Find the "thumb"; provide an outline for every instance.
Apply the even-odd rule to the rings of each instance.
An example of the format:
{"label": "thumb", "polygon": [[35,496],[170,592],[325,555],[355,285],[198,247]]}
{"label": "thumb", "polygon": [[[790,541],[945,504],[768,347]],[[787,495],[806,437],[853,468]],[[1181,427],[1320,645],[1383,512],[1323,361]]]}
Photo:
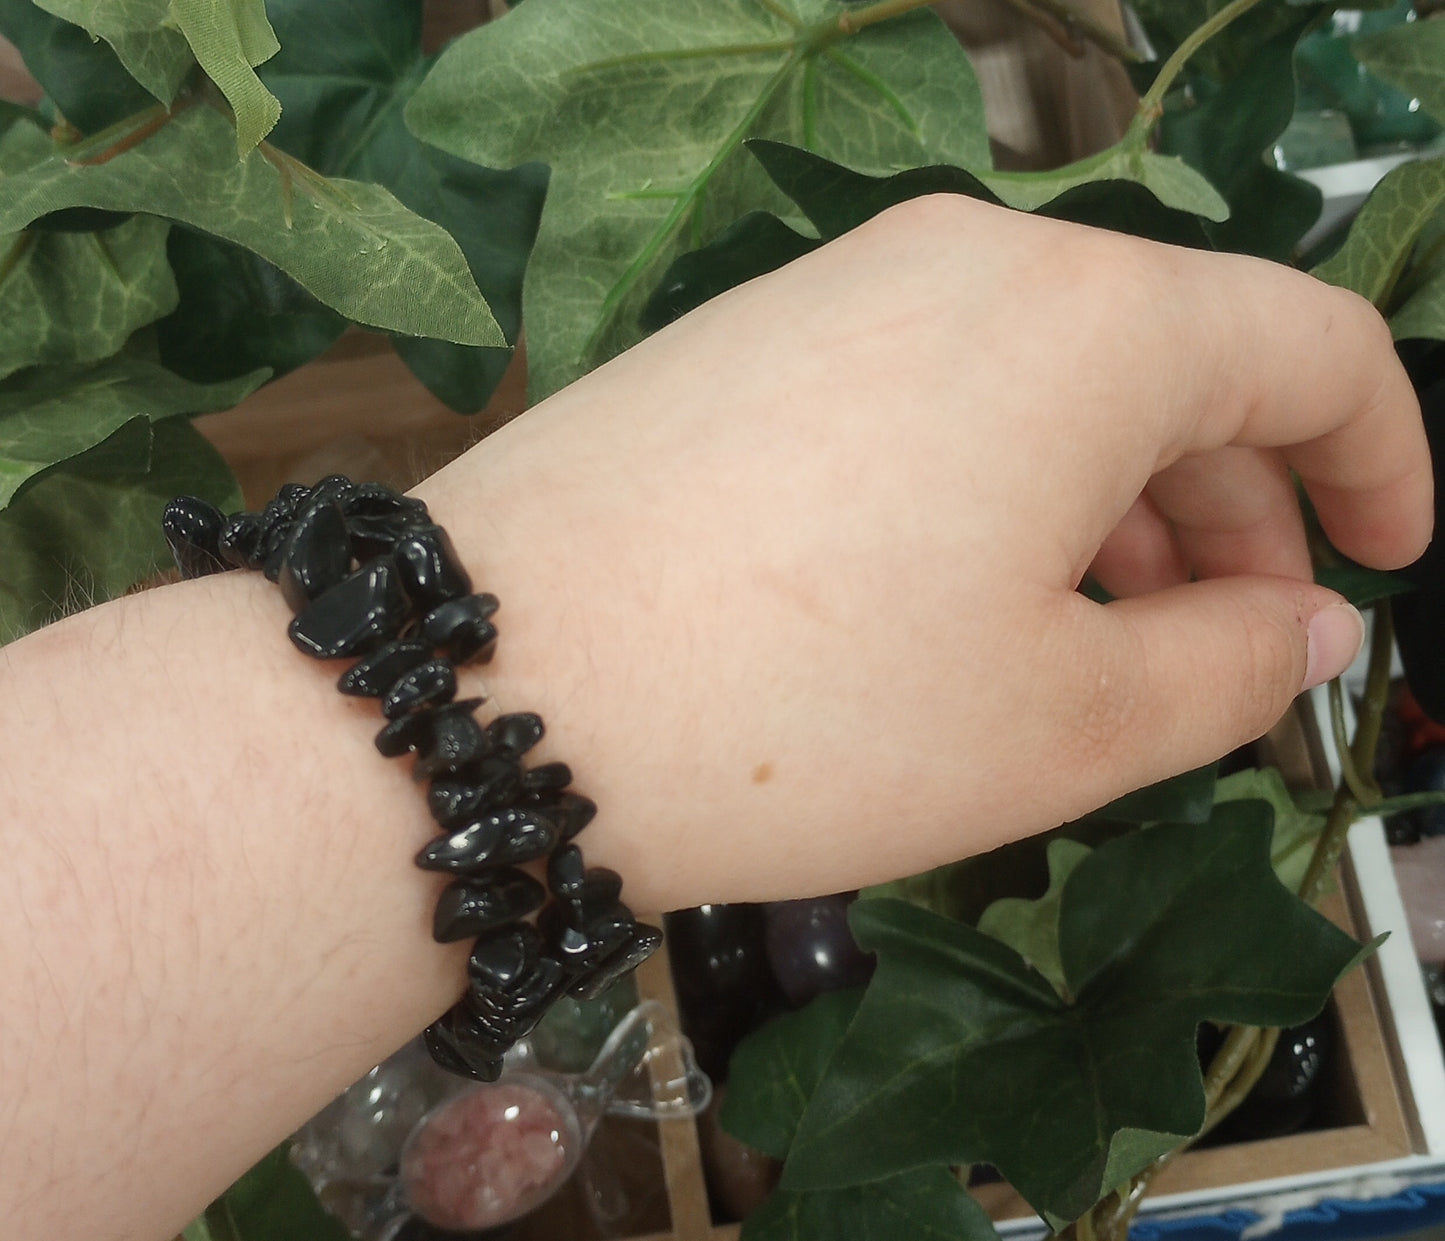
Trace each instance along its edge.
{"label": "thumb", "polygon": [[[1093,665],[1094,673],[1079,686],[1081,719],[1108,720],[1094,740],[1109,749],[1100,766],[1122,780],[1127,770],[1133,789],[1207,763],[1264,734],[1284,713],[1297,694],[1340,674],[1358,656],[1366,632],[1361,614],[1338,594],[1310,583],[1278,577],[1231,576],[1192,583],[1091,608],[1091,620],[1082,634],[1089,647],[1081,666]],[[1106,692],[1114,702],[1101,710],[1097,698]]]}

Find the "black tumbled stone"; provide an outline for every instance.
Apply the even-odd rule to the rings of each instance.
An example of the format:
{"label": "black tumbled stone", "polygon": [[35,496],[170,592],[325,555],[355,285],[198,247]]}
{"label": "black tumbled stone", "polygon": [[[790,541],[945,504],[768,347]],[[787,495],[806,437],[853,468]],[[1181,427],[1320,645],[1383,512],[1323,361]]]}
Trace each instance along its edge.
{"label": "black tumbled stone", "polygon": [[417,776],[422,777],[454,772],[467,767],[491,752],[493,747],[485,729],[476,721],[473,711],[479,700],[471,699],[428,710],[432,718],[431,736],[428,743],[418,748]]}
{"label": "black tumbled stone", "polygon": [[584,1000],[595,999],[621,978],[633,970],[655,952],[662,942],[662,931],[648,924],[637,923],[625,944],[611,955],[588,970],[585,975],[567,987],[567,995]]}
{"label": "black tumbled stone", "polygon": [[504,1054],[515,1040],[496,1040],[482,1023],[462,1005],[457,1005],[424,1031],[424,1041],[433,1059],[447,1071],[485,1082],[496,1081],[502,1071]]}
{"label": "black tumbled stone", "polygon": [[317,658],[333,658],[369,652],[397,635],[409,616],[407,602],[396,580],[395,568],[387,558],[379,557],[372,560],[315,599],[294,618],[287,630],[293,643],[304,652]]}
{"label": "black tumbled stone", "polygon": [[470,595],[472,591],[471,578],[462,565],[446,532],[434,523],[404,533],[393,549],[404,590],[422,610],[430,609],[448,601]]}
{"label": "black tumbled stone", "polygon": [[567,972],[558,960],[540,955],[528,970],[518,975],[507,988],[499,988],[475,981],[469,989],[465,1003],[470,1010],[490,1018],[499,1029],[515,1029],[518,1021],[537,1016],[556,998],[567,980]]}
{"label": "black tumbled stone", "polygon": [[277,580],[283,596],[294,612],[299,613],[312,601],[345,579],[351,570],[351,553],[341,508],[335,500],[322,498],[308,503],[292,527],[282,549],[282,560]]}
{"label": "black tumbled stone", "polygon": [[555,956],[573,973],[589,968],[619,949],[628,939],[636,923],[631,911],[623,904],[614,901],[609,909],[580,926],[572,920],[565,903],[555,903],[546,907],[539,919],[539,928]]}
{"label": "black tumbled stone", "polygon": [[522,775],[522,788],[525,793],[536,796],[541,796],[562,792],[571,782],[573,777],[569,766],[562,762],[549,762],[527,770]]}
{"label": "black tumbled stone", "polygon": [[506,923],[526,916],[539,909],[547,897],[543,885],[523,872],[504,868],[485,882],[464,880],[455,882],[444,890],[434,914],[433,934],[436,941],[444,943],[469,938]]}
{"label": "black tumbled stone", "polygon": [[381,698],[406,673],[426,662],[432,657],[432,649],[427,643],[414,639],[397,639],[384,644],[358,661],[338,679],[338,689],[346,695]]}
{"label": "black tumbled stone", "polygon": [[377,517],[399,517],[413,524],[428,521],[428,513],[425,503],[417,498],[406,496],[381,483],[358,483],[347,495],[344,506],[348,517],[356,516]]}
{"label": "black tumbled stone", "polygon": [[331,474],[322,478],[308,490],[305,503],[308,506],[323,502],[335,502],[343,507],[357,485],[346,476],[341,474]]}
{"label": "black tumbled stone", "polygon": [[582,795],[570,792],[536,796],[531,803],[557,826],[562,841],[570,841],[595,818],[597,810],[595,803]]}
{"label": "black tumbled stone", "polygon": [[547,856],[558,840],[557,829],[548,821],[523,809],[505,809],[486,815],[451,834],[435,839],[419,852],[415,860],[420,868],[467,876],[477,876],[499,867],[537,860]]}
{"label": "black tumbled stone", "polygon": [[394,719],[423,707],[437,705],[451,701],[455,696],[457,685],[455,670],[450,661],[443,659],[432,659],[404,672],[382,697],[381,706],[384,717]]}
{"label": "black tumbled stone", "polygon": [[456,773],[438,777],[432,782],[428,795],[429,810],[441,826],[451,829],[465,824],[486,808],[514,800],[520,787],[520,768],[515,758],[507,754],[490,754]]}
{"label": "black tumbled stone", "polygon": [[162,531],[183,578],[192,579],[224,570],[228,567],[220,552],[219,541],[226,519],[219,509],[198,497],[182,496],[172,500],[165,508],[162,518]]}
{"label": "black tumbled stone", "polygon": [[383,727],[376,736],[375,743],[379,751],[386,757],[396,757],[408,752],[427,753],[435,745],[437,730],[443,715],[458,712],[470,713],[482,700],[478,697],[450,704],[441,708],[424,708],[397,718]]}
{"label": "black tumbled stone", "polygon": [[458,664],[478,657],[483,662],[490,658],[497,634],[488,619],[500,606],[495,596],[483,593],[447,601],[430,610],[422,619],[418,628],[420,636],[442,650]]}
{"label": "black tumbled stone", "polygon": [[479,938],[474,946],[468,962],[468,976],[476,986],[508,991],[534,969],[543,949],[541,938],[534,927],[525,922],[501,928]]}
{"label": "black tumbled stone", "polygon": [[219,538],[218,549],[221,557],[227,565],[254,570],[260,567],[263,558],[262,547],[264,525],[260,514],[244,511],[230,515],[226,520]]}
{"label": "black tumbled stone", "polygon": [[543,722],[537,714],[529,712],[501,714],[487,726],[487,732],[496,746],[520,756],[537,744],[545,733]]}

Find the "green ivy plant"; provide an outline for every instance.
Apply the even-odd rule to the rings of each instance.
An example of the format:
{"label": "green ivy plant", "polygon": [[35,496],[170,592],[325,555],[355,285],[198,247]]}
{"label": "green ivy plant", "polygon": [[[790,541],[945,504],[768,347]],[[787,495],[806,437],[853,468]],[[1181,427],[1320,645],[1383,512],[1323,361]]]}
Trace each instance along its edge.
{"label": "green ivy plant", "polygon": [[[529,0],[432,56],[423,50],[421,0],[0,0],[0,24],[46,92],[39,110],[0,103],[0,641],[127,588],[162,563],[158,512],[180,490],[235,505],[235,477],[190,423],[317,356],[350,326],[386,334],[421,381],[460,413],[484,406],[525,323],[531,396],[543,397],[715,294],[800,256],[905,198],[945,191],[1180,245],[1242,252],[1301,266],[1370,298],[1387,317],[1423,392],[1437,452],[1445,440],[1445,157],[1416,159],[1385,176],[1345,234],[1302,253],[1321,197],[1267,157],[1295,115],[1294,52],[1337,6],[1311,0],[1136,0],[1156,58],[1147,61],[1059,0],[1018,3],[1128,62],[1141,95],[1136,117],[1116,145],[1066,167],[1022,174],[992,167],[979,88],[967,55],[924,0]],[[1445,554],[1397,576],[1351,566],[1317,538],[1320,577],[1376,613],[1367,694],[1352,738],[1334,693],[1345,779],[1333,794],[1292,794],[1276,772],[1204,769],[1129,796],[1042,839],[868,892],[854,905],[853,931],[879,964],[867,991],[826,996],[755,1033],[735,1055],[724,1122],[738,1137],[786,1162],[781,1188],[744,1226],[745,1241],[838,1241],[906,1234],[988,1241],[994,1229],[963,1186],[970,1165],[996,1166],[1053,1227],[1085,1241],[1122,1237],[1154,1174],[1236,1107],[1269,1058],[1278,1029],[1318,1013],[1338,978],[1368,952],[1313,911],[1354,820],[1417,806],[1421,798],[1384,799],[1371,775],[1387,688],[1394,615],[1413,689],[1429,711],[1445,711]],[[188,1228],[192,1241],[269,1241],[337,1234],[278,1152]],[[1357,61],[1445,123],[1445,21],[1416,21],[1355,41]],[[1201,1071],[1194,1036],[1205,1020],[1226,1029],[1222,1047]],[[1018,867],[1047,876],[1031,896],[1012,890]]]}

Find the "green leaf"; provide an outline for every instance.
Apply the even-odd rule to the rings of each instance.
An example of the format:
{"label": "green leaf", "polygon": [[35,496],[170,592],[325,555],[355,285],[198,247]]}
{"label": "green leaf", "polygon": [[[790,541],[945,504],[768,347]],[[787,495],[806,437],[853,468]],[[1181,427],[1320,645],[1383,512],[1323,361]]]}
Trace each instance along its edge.
{"label": "green leaf", "polygon": [[34,0],[42,9],[80,27],[109,44],[130,75],[161,103],[169,105],[174,99],[195,61],[185,37],[170,23],[169,0],[105,0],[104,4],[90,0]]}
{"label": "green leaf", "polygon": [[1397,309],[1390,315],[1390,324],[1395,340],[1420,339],[1445,339],[1445,211],[1441,211],[1422,232],[1409,265],[1396,290]]}
{"label": "green leaf", "polygon": [[179,493],[197,494],[229,511],[241,505],[240,491],[224,461],[184,417],[154,423],[136,417],[91,451],[70,460],[31,487],[0,512],[0,614],[0,641],[8,642],[63,615],[120,594],[170,562],[170,554],[161,534],[160,521],[165,505]]}
{"label": "green leaf", "polygon": [[821,241],[801,235],[778,218],[764,211],[749,212],[703,247],[678,256],[666,270],[657,289],[640,312],[640,323],[645,331],[655,331],[726,290],[778,268],[821,245]]}
{"label": "green leaf", "polygon": [[[1190,68],[1218,82],[1228,81],[1242,72],[1259,47],[1298,22],[1299,15],[1296,7],[1288,4],[1260,4],[1237,18],[1198,49],[1191,59]],[[1139,0],[1132,6],[1143,23],[1159,55],[1166,58],[1206,20],[1225,7],[1227,0]],[[1356,8],[1374,7],[1372,3],[1359,3]]]}
{"label": "green leaf", "polygon": [[[166,258],[167,222],[152,218],[137,218],[102,232],[29,231],[0,236],[0,321],[6,325],[0,336],[0,379],[26,366],[95,362],[118,351],[134,330],[169,312],[176,305],[176,288]],[[0,176],[49,156],[53,147],[45,132],[30,124],[17,124],[0,136]]]}
{"label": "green leaf", "polygon": [[541,159],[553,168],[548,200],[527,275],[524,296],[533,396],[544,396],[636,341],[641,307],[674,256],[707,240],[749,210],[781,208],[776,193],[739,146],[749,137],[770,137],[808,147],[831,159],[881,174],[931,161],[985,167],[988,161],[979,90],[965,53],[934,14],[921,10],[828,43],[818,32],[848,10],[831,0],[676,0],[662,9],[650,0],[528,0],[524,5],[455,42],[442,56],[407,108],[407,120],[421,138],[466,159],[498,168]]}
{"label": "green leaf", "polygon": [[169,0],[169,16],[184,36],[201,67],[225,96],[234,114],[238,157],[246,155],[272,130],[281,114],[281,105],[256,75],[254,68],[276,54],[280,46],[266,16],[263,0]]}
{"label": "green leaf", "polygon": [[1273,830],[1271,848],[1271,864],[1281,883],[1291,891],[1298,891],[1309,864],[1312,848],[1325,826],[1326,814],[1304,811],[1286,785],[1280,772],[1273,767],[1244,770],[1220,779],[1214,789],[1217,803],[1254,799],[1266,802],[1273,811]]}
{"label": "green leaf", "polygon": [[[458,242],[471,272],[508,341],[515,341],[520,324],[523,275],[541,214],[547,179],[546,168],[533,163],[507,172],[484,168],[420,142],[405,126],[402,109],[435,60],[422,52],[422,5],[416,0],[272,0],[270,9],[283,49],[261,74],[283,103],[283,118],[272,137],[275,144],[325,174],[372,181],[392,191],[405,206],[445,228]],[[483,349],[434,340],[397,338],[398,353],[434,394],[459,412],[472,412],[484,406],[510,361],[511,349]]]}
{"label": "green leaf", "polygon": [[1445,201],[1445,157],[1409,162],[1392,170],[1377,185],[1355,219],[1342,247],[1330,258],[1314,269],[1313,274],[1323,280],[1355,291],[1386,311],[1392,310],[1391,297],[1416,243]]}
{"label": "green leaf", "polygon": [[1187,104],[1166,109],[1160,129],[1160,152],[1179,156],[1221,190],[1230,207],[1229,219],[1205,227],[1215,247],[1285,261],[1320,214],[1322,195],[1316,186],[1275,169],[1264,157],[1289,123],[1295,108],[1294,48],[1301,34],[1315,18],[1307,12],[1256,50],[1238,74],[1221,86],[1196,73]]}
{"label": "green leaf", "polygon": [[986,909],[978,922],[978,930],[1005,944],[1018,953],[1025,963],[1043,975],[1059,994],[1065,994],[1065,984],[1059,946],[1059,915],[1064,885],[1073,871],[1092,850],[1087,846],[1064,837],[1050,841],[1047,853],[1050,881],[1046,894],[1035,900],[1007,897],[996,901]]}
{"label": "green leaf", "polygon": [[325,1211],[302,1172],[291,1163],[286,1145],[274,1150],[250,1170],[226,1193],[223,1200],[238,1241],[349,1241],[350,1235],[336,1217]]}
{"label": "green leaf", "polygon": [[972,928],[898,901],[862,901],[853,906],[852,927],[860,946],[879,955],[875,977],[798,1126],[783,1178],[783,1187],[797,1191],[844,1187],[927,1166],[992,1162],[1054,1228],[1077,1217],[1146,1162],[1197,1131],[1205,1112],[1194,1034],[1201,1020],[1270,1025],[1296,1024],[1320,1011],[1334,983],[1361,955],[1360,946],[1281,887],[1270,866],[1271,814],[1266,804],[1246,801],[1218,806],[1206,824],[1166,824],[1109,841],[1080,862],[1064,887],[1058,932],[1068,1004],[1012,950]]}
{"label": "green leaf", "polygon": [[857,1010],[863,994],[859,988],[823,994],[798,1011],[776,1018],[745,1037],[733,1053],[728,1070],[729,1088],[718,1118],[724,1129],[742,1142],[777,1159],[786,1159],[805,1108]]}
{"label": "green leaf", "polygon": [[[742,1241],[892,1241],[900,1237],[937,1238],[941,1241],[990,1241],[995,1232],[981,1209],[947,1169],[921,1169],[861,1187],[801,1193],[778,1190],[744,1222]],[[743,1040],[730,1062],[728,1090],[719,1119],[725,1129],[746,1144],[780,1159],[786,1157],[799,1119],[858,1006],[862,992],[855,990],[822,995],[802,1010],[773,1020]]]}
{"label": "green leaf", "polygon": [[[1002,201],[981,179],[960,168],[934,166],[907,170],[886,178],[866,176],[800,149],[765,141],[753,141],[747,145],[764,167],[773,181],[803,212],[824,238],[836,237],[891,206],[928,193],[956,193],[995,203]],[[1035,214],[1138,235],[1173,244],[1206,247],[1210,244],[1196,216],[1164,206],[1149,190],[1132,180],[1088,181],[1071,187],[1034,209]]]}
{"label": "green leaf", "polygon": [[183,380],[153,363],[121,355],[91,367],[36,368],[16,377],[0,388],[0,509],[14,501],[16,496],[53,467],[91,449],[136,418],[158,421],[178,415],[217,411],[232,407],[267,378],[265,372],[255,372],[224,384],[200,385]]}
{"label": "green leaf", "polygon": [[229,123],[211,108],[199,104],[181,111],[133,148],[109,158],[94,138],[0,182],[0,232],[17,230],[49,212],[68,207],[87,206],[160,215],[246,247],[288,273],[317,298],[358,323],[472,344],[501,345],[504,341],[453,240],[441,228],[407,210],[382,188],[358,182],[327,180],[284,155],[263,147],[236,161]]}
{"label": "green leaf", "polygon": [[1375,75],[1420,101],[1422,108],[1438,121],[1445,125],[1445,25],[1438,21],[1415,20],[1391,29],[1355,38],[1350,45],[1351,53]]}
{"label": "green leaf", "polygon": [[348,325],[346,319],[317,300],[276,267],[246,249],[178,227],[171,234],[167,253],[180,295],[176,310],[156,325],[160,362],[181,376],[202,384],[227,379],[258,368],[268,368],[276,378],[306,363],[333,345]]}
{"label": "green leaf", "polygon": [[151,102],[150,96],[129,74],[106,44],[96,41],[80,27],[44,11],[32,0],[0,0],[0,34],[18,49],[28,69],[66,120],[83,133],[95,133],[142,109]]}
{"label": "green leaf", "polygon": [[1165,206],[1221,223],[1231,214],[1228,203],[1208,180],[1178,157],[1129,148],[1122,142],[1099,153],[1052,171],[1042,172],[992,172],[980,177],[1007,205],[1031,211],[1060,196],[1065,191],[1090,182],[1115,180],[1134,181],[1146,188]]}
{"label": "green leaf", "polygon": [[1140,824],[1161,821],[1180,823],[1204,823],[1212,813],[1218,769],[1217,762],[1170,778],[1125,795],[1087,817]]}
{"label": "green leaf", "polygon": [[1338,566],[1317,567],[1314,574],[1316,582],[1342,595],[1358,608],[1366,607],[1388,597],[1392,597],[1415,589],[1414,583],[1398,574],[1373,569],[1347,562]]}
{"label": "green leaf", "polygon": [[984,1210],[947,1168],[923,1168],[865,1185],[834,1190],[801,1193],[779,1190],[743,1222],[740,1241],[900,1241],[996,1241],[998,1235]]}

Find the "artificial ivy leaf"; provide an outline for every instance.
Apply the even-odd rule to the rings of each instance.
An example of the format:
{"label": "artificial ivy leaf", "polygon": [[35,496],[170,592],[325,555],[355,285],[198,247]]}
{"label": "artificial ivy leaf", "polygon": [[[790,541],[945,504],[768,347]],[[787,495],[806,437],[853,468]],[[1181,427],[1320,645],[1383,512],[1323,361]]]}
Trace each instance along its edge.
{"label": "artificial ivy leaf", "polygon": [[1124,795],[1089,816],[1093,818],[1139,824],[1161,821],[1180,823],[1202,823],[1209,819],[1214,803],[1218,766],[1215,762]]}
{"label": "artificial ivy leaf", "polygon": [[[116,155],[92,138],[0,182],[0,232],[19,229],[47,213],[67,207],[86,206],[159,215],[244,246],[288,273],[312,294],[357,323],[472,344],[503,345],[504,341],[454,241],[438,226],[405,209],[389,192],[371,184],[327,179],[277,151],[263,146],[236,161],[229,122],[210,107],[197,104],[175,114],[136,145]],[[141,116],[132,120],[138,129],[161,119]]]}
{"label": "artificial ivy leaf", "polygon": [[1358,292],[1388,314],[1394,308],[1391,300],[1402,271],[1419,238],[1445,202],[1445,157],[1409,162],[1392,170],[1379,182],[1357,215],[1340,250],[1312,271],[1317,278]]}
{"label": "artificial ivy leaf", "polygon": [[[775,184],[799,207],[824,238],[837,237],[894,204],[929,193],[957,193],[997,204],[1003,202],[980,178],[960,168],[937,166],[910,169],[885,178],[871,177],[843,167],[801,149],[761,140],[748,143],[749,150],[762,164]],[[1173,244],[1204,247],[1210,245],[1197,216],[1164,206],[1147,188],[1131,180],[1089,181],[1066,189],[1057,197],[1033,209],[1035,214],[1133,234]]]}
{"label": "artificial ivy leaf", "polygon": [[226,1193],[221,1201],[234,1232],[234,1241],[349,1241],[350,1235],[338,1219],[322,1207],[305,1176],[289,1159],[287,1147],[283,1145],[274,1150],[251,1169]]}
{"label": "artificial ivy leaf", "polygon": [[[401,110],[436,59],[422,52],[422,4],[415,0],[272,0],[270,12],[284,49],[261,74],[283,103],[283,118],[272,138],[278,146],[325,174],[372,181],[390,190],[406,207],[444,227],[457,240],[472,273],[508,341],[515,341],[520,324],[523,274],[541,214],[547,179],[546,168],[533,163],[507,172],[484,168],[420,142],[406,127]],[[511,349],[483,349],[435,340],[396,338],[397,351],[433,393],[458,412],[474,412],[486,403],[510,361]]]}
{"label": "artificial ivy leaf", "polygon": [[1350,45],[1351,53],[1375,75],[1420,101],[1422,108],[1438,121],[1445,124],[1445,25],[1437,21],[1415,20],[1391,29],[1355,38]]}
{"label": "artificial ivy leaf", "polygon": [[1420,235],[1412,263],[1396,290],[1397,309],[1390,315],[1391,330],[1396,340],[1419,339],[1445,340],[1445,210],[1441,210]]}
{"label": "artificial ivy leaf", "polygon": [[332,345],[347,327],[347,320],[309,294],[283,272],[254,253],[211,236],[176,227],[171,233],[167,253],[179,292],[178,308],[156,325],[160,362],[185,378],[204,383],[227,379],[257,368],[268,368],[276,378],[306,363]]}
{"label": "artificial ivy leaf", "polygon": [[266,379],[268,373],[261,370],[221,384],[200,385],[181,379],[156,364],[131,357],[117,356],[90,367],[33,368],[0,387],[0,509],[14,501],[19,493],[52,468],[92,448],[137,417],[155,421],[181,415],[229,409]]}
{"label": "artificial ivy leaf", "polygon": [[637,340],[640,309],[673,257],[700,244],[751,209],[779,209],[778,196],[740,146],[748,137],[765,136],[803,145],[835,160],[881,173],[932,161],[987,167],[981,98],[968,58],[934,13],[920,11],[846,35],[840,22],[849,10],[833,0],[677,0],[661,9],[651,0],[530,0],[503,18],[473,31],[446,50],[407,108],[407,121],[421,138],[462,157],[497,168],[540,159],[553,168],[548,200],[526,278],[524,298],[532,395],[544,396]]}
{"label": "artificial ivy leaf", "polygon": [[1276,768],[1269,767],[1244,770],[1220,779],[1216,785],[1215,798],[1218,803],[1255,799],[1268,803],[1273,812],[1273,831],[1270,855],[1271,864],[1281,883],[1290,891],[1298,891],[1308,866],[1313,846],[1325,827],[1326,815],[1303,810]]}
{"label": "artificial ivy leaf", "polygon": [[1018,953],[1025,963],[1042,974],[1061,995],[1066,994],[1059,944],[1059,912],[1065,883],[1074,870],[1091,851],[1087,845],[1065,838],[1050,841],[1048,848],[1049,887],[1043,896],[1035,900],[1007,897],[997,900],[986,909],[978,922],[978,930],[1005,944]]}
{"label": "artificial ivy leaf", "polygon": [[[1296,25],[1299,16],[1297,8],[1286,4],[1261,4],[1242,14],[1197,49],[1191,60],[1191,67],[1220,83],[1238,76],[1258,49],[1282,31]],[[1224,0],[1139,0],[1133,6],[1158,54],[1166,58],[1200,26],[1225,7]],[[1353,6],[1360,9],[1374,6],[1366,0]],[[1316,0],[1305,0],[1314,5]]]}
{"label": "artificial ivy leaf", "polygon": [[54,15],[78,26],[108,43],[131,76],[162,104],[171,104],[195,61],[185,37],[170,23],[170,0],[108,0],[100,5],[91,0],[34,0],[39,6]]}
{"label": "artificial ivy leaf", "polygon": [[242,503],[238,486],[223,460],[185,418],[172,418],[155,424],[138,417],[96,448],[47,475],[0,512],[0,621],[0,642],[7,642],[73,611],[116,596],[170,563],[170,554],[161,534],[160,518],[166,504],[179,493],[198,494],[230,512]]}
{"label": "artificial ivy leaf", "polygon": [[0,34],[18,49],[28,69],[69,123],[84,133],[94,133],[146,107],[151,101],[150,96],[122,66],[111,49],[76,25],[48,13],[32,0],[0,0]]}
{"label": "artificial ivy leaf", "polygon": [[226,98],[234,114],[238,157],[247,154],[271,131],[281,114],[281,105],[256,75],[255,68],[275,54],[280,46],[266,16],[264,0],[169,0],[169,15],[182,33],[200,65]]}
{"label": "artificial ivy leaf", "polygon": [[780,1189],[744,1221],[739,1241],[896,1241],[900,1238],[927,1238],[933,1241],[997,1241],[998,1235],[982,1206],[966,1191],[955,1174],[944,1168],[922,1168],[868,1184],[833,1190],[798,1193]]}
{"label": "artificial ivy leaf", "polygon": [[1350,562],[1344,562],[1337,566],[1316,567],[1314,575],[1316,582],[1342,595],[1357,608],[1367,607],[1379,601],[1414,589],[1414,583],[1399,574],[1378,570]]}
{"label": "artificial ivy leaf", "polygon": [[1197,74],[1187,104],[1167,109],[1160,127],[1160,151],[1180,156],[1221,191],[1230,207],[1229,220],[1205,225],[1214,247],[1288,262],[1296,245],[1319,216],[1323,198],[1317,186],[1272,167],[1263,157],[1290,122],[1295,106],[1294,47],[1301,33],[1313,20],[1313,14],[1296,15],[1296,22],[1259,47],[1237,75],[1221,86]]}
{"label": "artificial ivy leaf", "polygon": [[1194,1034],[1201,1020],[1270,1025],[1296,1024],[1319,1012],[1335,982],[1361,955],[1360,946],[1281,887],[1270,866],[1271,813],[1261,801],[1220,804],[1206,824],[1165,824],[1108,841],[1080,862],[1065,885],[1058,926],[1068,1003],[1010,949],[974,929],[897,901],[856,901],[850,922],[859,945],[878,954],[877,973],[798,1126],[783,1178],[783,1187],[798,1191],[843,1187],[930,1165],[992,1162],[1055,1229],[1078,1216],[1151,1159],[1197,1131],[1205,1112]]}
{"label": "artificial ivy leaf", "polygon": [[[95,362],[118,351],[135,329],[169,312],[176,302],[176,288],[165,256],[167,222],[152,218],[138,218],[102,232],[63,232],[31,230],[0,236],[0,321],[7,325],[0,335],[0,379],[26,366]],[[50,156],[52,145],[44,130],[23,121],[0,135],[0,176]]]}
{"label": "artificial ivy leaf", "polygon": [[760,210],[745,215],[704,246],[676,257],[665,272],[658,287],[641,311],[640,324],[646,332],[655,331],[715,296],[746,281],[779,268],[822,244],[818,239],[803,236],[775,216]]}

